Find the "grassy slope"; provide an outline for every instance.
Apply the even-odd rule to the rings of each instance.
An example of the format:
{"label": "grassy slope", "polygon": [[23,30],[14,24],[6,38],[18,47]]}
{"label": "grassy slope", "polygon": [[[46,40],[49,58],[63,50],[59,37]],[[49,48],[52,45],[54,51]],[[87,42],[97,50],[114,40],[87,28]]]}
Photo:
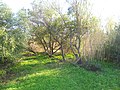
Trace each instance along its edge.
{"label": "grassy slope", "polygon": [[61,63],[54,63],[56,62],[55,59],[48,59],[48,57],[41,55],[36,57],[34,56],[25,58],[22,62],[15,66],[11,68],[9,68],[11,74],[9,80],[5,83],[1,83],[0,88],[0,90],[120,90],[120,70],[118,69],[113,68],[112,66],[107,64],[104,68],[103,66],[104,71],[95,73],[96,72],[87,71],[82,68],[76,67],[68,63],[63,64]]}

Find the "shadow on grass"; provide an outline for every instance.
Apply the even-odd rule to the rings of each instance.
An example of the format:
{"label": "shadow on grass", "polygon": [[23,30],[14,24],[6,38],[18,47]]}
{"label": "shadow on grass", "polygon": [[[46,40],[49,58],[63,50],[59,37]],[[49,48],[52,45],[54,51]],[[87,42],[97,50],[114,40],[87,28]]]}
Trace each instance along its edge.
{"label": "shadow on grass", "polygon": [[33,59],[33,60],[38,58],[36,56],[32,56],[30,57],[26,57],[28,58],[24,57],[23,60],[29,60]]}

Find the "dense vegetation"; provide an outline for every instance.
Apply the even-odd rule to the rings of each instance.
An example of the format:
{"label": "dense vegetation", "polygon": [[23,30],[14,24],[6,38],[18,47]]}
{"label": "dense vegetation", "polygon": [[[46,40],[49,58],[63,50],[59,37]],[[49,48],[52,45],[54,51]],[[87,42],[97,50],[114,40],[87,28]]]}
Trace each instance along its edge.
{"label": "dense vegetation", "polygon": [[120,24],[115,22],[110,19],[104,28],[102,28],[100,20],[95,16],[94,16],[90,10],[90,4],[91,4],[89,0],[67,0],[66,2],[70,5],[66,13],[57,2],[51,2],[53,1],[48,2],[41,0],[35,0],[32,4],[32,9],[22,9],[18,11],[15,15],[7,5],[0,1],[0,89],[11,90],[15,89],[19,90],[29,90],[27,89],[36,90],[51,90],[55,89],[60,90],[74,90],[74,89],[78,90],[82,89],[83,90],[93,89],[98,90],[102,90],[100,89],[107,90],[109,89],[114,90],[119,90],[120,88],[120,44]]}

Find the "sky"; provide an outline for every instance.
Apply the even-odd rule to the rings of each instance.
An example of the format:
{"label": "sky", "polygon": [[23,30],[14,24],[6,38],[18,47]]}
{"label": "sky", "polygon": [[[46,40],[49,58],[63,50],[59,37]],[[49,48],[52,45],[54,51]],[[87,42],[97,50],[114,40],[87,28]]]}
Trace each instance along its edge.
{"label": "sky", "polygon": [[8,5],[12,10],[13,12],[17,12],[19,10],[23,7],[28,8],[32,7],[31,6],[30,3],[34,0],[1,0]]}
{"label": "sky", "polygon": [[94,1],[93,10],[95,11],[93,11],[95,15],[105,19],[110,18],[112,17],[113,19],[118,20],[120,17],[120,0],[92,0]]}
{"label": "sky", "polygon": [[[106,20],[109,18],[113,18],[114,20],[118,20],[120,17],[120,0],[92,0],[93,4],[93,9],[92,10],[94,15],[100,18],[105,21]],[[34,0],[1,0],[4,2],[11,8],[13,12],[16,12],[23,7],[28,8],[32,7],[31,6],[30,3]],[[61,4],[63,7],[63,8],[67,8],[68,6],[65,2],[65,0],[58,0]]]}

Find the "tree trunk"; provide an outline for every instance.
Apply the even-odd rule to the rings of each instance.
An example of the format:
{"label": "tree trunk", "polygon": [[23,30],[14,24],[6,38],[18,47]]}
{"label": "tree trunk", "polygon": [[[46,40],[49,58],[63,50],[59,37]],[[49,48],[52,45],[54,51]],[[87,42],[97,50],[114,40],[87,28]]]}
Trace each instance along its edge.
{"label": "tree trunk", "polygon": [[63,43],[61,41],[61,49],[60,47],[62,56],[63,61],[65,61],[65,56],[63,48]]}

